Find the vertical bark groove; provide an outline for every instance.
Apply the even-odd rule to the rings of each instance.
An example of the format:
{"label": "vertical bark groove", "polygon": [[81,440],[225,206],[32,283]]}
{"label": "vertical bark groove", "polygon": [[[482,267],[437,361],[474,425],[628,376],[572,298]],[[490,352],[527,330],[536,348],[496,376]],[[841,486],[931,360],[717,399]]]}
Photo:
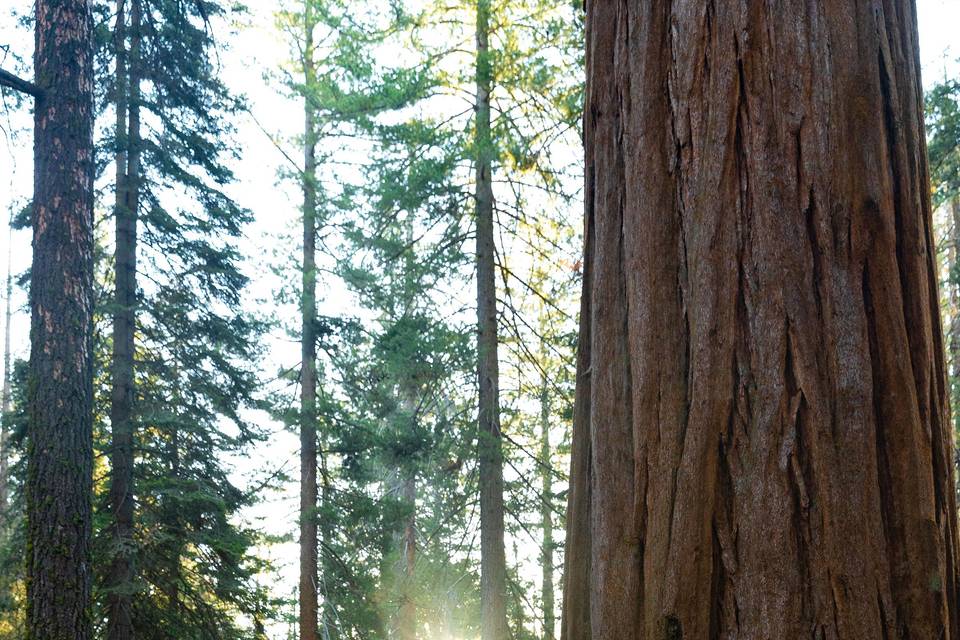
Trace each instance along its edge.
{"label": "vertical bark groove", "polygon": [[587,5],[587,87],[585,113],[587,246],[572,468],[563,639],[661,640],[673,638],[958,638],[955,493],[950,472],[951,447],[928,189],[915,17],[911,5],[883,2],[749,4],[653,1],[648,3],[592,2]]}

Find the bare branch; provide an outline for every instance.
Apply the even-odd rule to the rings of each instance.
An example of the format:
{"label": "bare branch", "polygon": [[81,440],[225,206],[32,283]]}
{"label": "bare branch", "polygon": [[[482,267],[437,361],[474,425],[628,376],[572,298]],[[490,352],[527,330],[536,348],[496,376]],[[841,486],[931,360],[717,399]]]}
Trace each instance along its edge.
{"label": "bare branch", "polygon": [[34,84],[0,68],[0,86],[5,86],[30,95],[38,99],[43,97],[44,92],[41,88]]}

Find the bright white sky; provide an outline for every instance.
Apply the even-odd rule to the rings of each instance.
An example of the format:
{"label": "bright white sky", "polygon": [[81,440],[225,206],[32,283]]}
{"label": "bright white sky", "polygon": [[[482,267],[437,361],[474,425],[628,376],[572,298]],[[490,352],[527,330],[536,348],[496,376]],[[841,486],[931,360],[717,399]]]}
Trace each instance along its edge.
{"label": "bright white sky", "polygon": [[[276,177],[287,161],[262,130],[286,141],[299,133],[302,120],[300,104],[275,91],[276,80],[264,81],[264,75],[273,73],[287,58],[287,47],[273,30],[272,14],[280,0],[256,0],[252,24],[230,38],[234,54],[223,56],[225,80],[235,91],[247,93],[260,126],[247,116],[238,122],[238,142],[244,152],[234,167],[239,181],[232,191],[236,199],[255,213],[256,219],[244,241],[244,255],[248,256],[247,272],[255,280],[251,293],[251,308],[271,309],[270,296],[279,284],[267,266],[278,264],[284,254],[292,255],[299,250],[295,243],[281,239],[297,226],[299,197],[297,189]],[[960,70],[955,61],[960,55],[960,0],[917,0],[925,84]],[[24,112],[0,118],[0,219],[5,218],[11,207],[21,206],[30,195],[32,155],[29,114]],[[16,27],[10,11],[29,12],[33,6],[31,0],[9,0],[0,18],[0,67],[14,68],[4,46],[29,60],[33,37]],[[294,487],[286,495],[274,496],[249,516],[273,534],[291,533],[296,526]],[[240,462],[237,473],[262,465],[283,465],[296,477],[297,438],[278,429],[268,445],[260,448],[252,463]],[[271,551],[281,566],[281,577],[270,586],[279,593],[290,593],[296,583],[295,549],[291,543]],[[280,365],[293,365],[299,361],[298,345],[283,336],[270,337],[271,355],[264,371],[269,375]],[[23,309],[27,296],[20,291],[14,295],[18,309],[13,328],[15,357],[27,357],[28,315]],[[30,233],[16,232],[13,238],[13,256],[15,273],[23,272],[30,263]],[[330,291],[324,304],[334,311],[341,293]],[[0,232],[0,256],[6,256],[7,234]],[[296,159],[300,155],[290,146],[290,155]]]}

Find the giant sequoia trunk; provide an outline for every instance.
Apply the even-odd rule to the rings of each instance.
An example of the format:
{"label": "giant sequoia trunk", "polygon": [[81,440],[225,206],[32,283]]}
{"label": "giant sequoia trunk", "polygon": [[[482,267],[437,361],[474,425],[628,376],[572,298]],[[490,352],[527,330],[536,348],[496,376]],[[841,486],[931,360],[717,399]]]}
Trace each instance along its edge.
{"label": "giant sequoia trunk", "polygon": [[491,90],[492,86],[492,66],[489,38],[491,11],[490,0],[477,0],[476,115],[476,246],[478,325],[478,381],[479,385],[478,446],[481,525],[481,640],[506,640],[509,635],[506,617],[506,568],[504,538],[503,470],[498,387],[499,383],[493,189],[492,184]]}
{"label": "giant sequoia trunk", "polygon": [[305,102],[304,173],[302,177],[303,202],[302,317],[301,346],[302,350],[300,420],[301,468],[300,515],[300,543],[299,622],[300,640],[316,640],[318,636],[318,543],[317,506],[318,493],[317,476],[317,412],[316,327],[317,321],[316,298],[316,151],[317,137],[315,108],[309,96],[310,89],[316,82],[313,33],[315,24],[311,0],[304,2],[305,35],[303,54],[303,66],[307,95]]}
{"label": "giant sequoia trunk", "polygon": [[755,3],[591,0],[588,4],[586,135],[586,265],[574,441],[563,637],[569,640],[745,638],[758,639],[958,638],[956,509],[932,233],[914,3],[881,1]]}
{"label": "giant sequoia trunk", "polygon": [[112,557],[108,581],[108,639],[113,640],[133,639],[132,598],[134,587],[134,460],[135,338],[137,290],[137,228],[140,186],[140,29],[141,13],[139,0],[132,0],[130,15],[130,55],[128,61],[126,47],[125,0],[118,0],[115,33],[116,72],[115,76],[116,136],[115,169],[115,294],[113,316],[112,386],[110,407],[111,439],[110,455],[111,467],[110,501],[112,514],[110,545]]}
{"label": "giant sequoia trunk", "polygon": [[33,257],[30,293],[31,319],[31,349],[28,386],[27,559],[27,637],[31,640],[88,640],[91,636],[89,603],[92,470],[92,291],[93,269],[93,67],[92,20],[89,0],[38,0],[35,5],[36,49],[34,67],[40,93],[35,106],[35,163],[33,213]]}

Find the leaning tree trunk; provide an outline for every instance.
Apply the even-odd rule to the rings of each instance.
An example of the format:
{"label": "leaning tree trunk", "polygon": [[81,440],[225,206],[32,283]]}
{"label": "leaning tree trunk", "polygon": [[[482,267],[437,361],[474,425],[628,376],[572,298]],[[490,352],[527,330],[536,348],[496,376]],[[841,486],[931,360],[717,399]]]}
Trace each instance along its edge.
{"label": "leaning tree trunk", "polygon": [[27,637],[31,640],[86,640],[91,637],[90,603],[91,583],[90,559],[92,471],[92,410],[93,150],[93,58],[91,9],[88,0],[37,0],[35,7],[36,52],[35,61],[36,84],[42,92],[35,106],[35,163],[33,214],[33,257],[30,293],[31,319],[31,350],[28,385],[27,559]]}
{"label": "leaning tree trunk", "polygon": [[125,0],[118,0],[116,24],[114,33],[116,62],[115,85],[116,124],[115,181],[115,295],[113,317],[112,383],[110,412],[111,434],[110,458],[111,462],[110,504],[112,517],[110,542],[112,556],[108,582],[108,639],[113,640],[129,640],[133,638],[132,601],[135,580],[134,559],[134,464],[135,338],[137,295],[137,227],[139,203],[140,145],[140,0],[132,0],[130,16],[130,55],[128,60],[126,48]]}
{"label": "leaning tree trunk", "polygon": [[317,321],[316,298],[316,169],[317,124],[315,108],[309,93],[316,80],[313,33],[315,24],[310,0],[304,3],[304,35],[303,64],[306,92],[305,102],[304,171],[302,178],[303,202],[302,319],[301,345],[302,349],[300,418],[301,468],[300,516],[300,572],[299,595],[300,613],[299,620],[300,640],[316,640],[318,636],[318,595],[317,454],[317,372],[316,327]]}
{"label": "leaning tree trunk", "polygon": [[914,3],[856,0],[823,3],[615,2],[588,2],[586,130],[586,270],[570,505],[564,639],[573,640],[744,638],[958,638],[957,539],[943,344],[938,303]]}
{"label": "leaning tree trunk", "polygon": [[506,566],[504,540],[503,466],[498,393],[498,344],[492,173],[491,110],[492,66],[489,38],[491,11],[490,0],[478,0],[476,39],[477,50],[476,67],[476,241],[478,324],[478,378],[479,386],[478,445],[481,527],[481,640],[506,640],[509,635],[505,605],[506,583]]}

